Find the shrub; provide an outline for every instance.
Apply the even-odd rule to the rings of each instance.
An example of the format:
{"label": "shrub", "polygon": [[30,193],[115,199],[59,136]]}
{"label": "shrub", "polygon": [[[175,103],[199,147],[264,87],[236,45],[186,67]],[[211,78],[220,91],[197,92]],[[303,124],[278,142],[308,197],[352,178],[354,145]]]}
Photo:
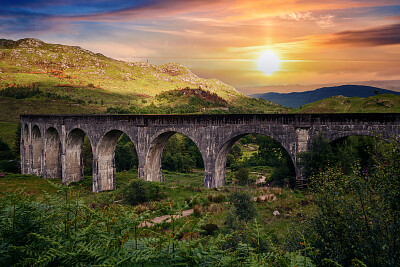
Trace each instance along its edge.
{"label": "shrub", "polygon": [[220,203],[224,201],[226,197],[226,195],[222,193],[220,193],[213,195],[213,199],[212,197],[214,203]]}
{"label": "shrub", "polygon": [[18,173],[19,169],[19,163],[13,160],[0,160],[0,171],[14,173]]}
{"label": "shrub", "polygon": [[11,86],[0,90],[0,96],[9,97],[17,99],[22,99],[35,96],[41,96],[39,95],[43,93],[35,86],[23,86],[17,85],[19,86]]}
{"label": "shrub", "polygon": [[196,217],[200,217],[203,213],[203,211],[202,206],[195,204],[193,210],[194,208],[194,214]]}
{"label": "shrub", "polygon": [[229,201],[233,206],[234,210],[234,214],[238,217],[239,220],[247,222],[253,219],[257,215],[257,211],[254,203],[251,196],[248,192],[242,191],[233,191],[228,197]]}
{"label": "shrub", "polygon": [[216,231],[219,229],[217,225],[215,224],[207,224],[203,226],[202,227],[202,228],[205,232],[206,230],[207,235],[211,235]]}
{"label": "shrub", "polygon": [[249,180],[249,170],[245,168],[241,168],[236,172],[235,176],[236,180],[238,180],[240,185],[244,185],[248,184]]}
{"label": "shrub", "polygon": [[368,266],[394,266],[399,264],[400,260],[400,209],[399,203],[400,189],[400,172],[399,165],[400,153],[398,148],[394,146],[376,159],[376,164],[372,169],[360,170],[355,169],[351,175],[346,175],[338,168],[332,168],[314,177],[312,187],[315,192],[315,199],[318,209],[314,217],[309,221],[308,238],[314,241],[313,246],[319,250],[319,261],[328,258],[337,262],[344,266],[350,266],[355,259],[360,260]]}
{"label": "shrub", "polygon": [[133,179],[125,188],[123,191],[123,197],[126,202],[132,205],[136,205],[147,201],[156,200],[160,198],[160,186],[158,182],[147,182],[143,180],[139,179]]}

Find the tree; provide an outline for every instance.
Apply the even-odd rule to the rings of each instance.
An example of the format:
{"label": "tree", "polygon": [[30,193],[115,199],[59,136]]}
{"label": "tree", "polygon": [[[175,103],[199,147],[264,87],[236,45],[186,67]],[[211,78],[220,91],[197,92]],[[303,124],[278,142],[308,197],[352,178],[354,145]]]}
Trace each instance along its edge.
{"label": "tree", "polygon": [[245,224],[257,216],[257,210],[254,202],[251,196],[248,192],[244,191],[240,191],[236,190],[227,196],[231,206],[228,213],[225,223],[225,228],[228,232],[241,231],[245,230]]}
{"label": "tree", "polygon": [[138,166],[138,159],[136,150],[133,144],[130,139],[126,134],[122,134],[120,138],[117,143],[117,145],[115,151],[115,163],[116,169],[118,172],[131,170],[133,167]]}
{"label": "tree", "polygon": [[400,150],[394,143],[390,148],[383,152],[378,156],[372,156],[375,160],[375,165],[368,170],[356,169],[349,175],[344,175],[338,167],[332,167],[318,175],[314,176],[311,184],[318,210],[308,223],[308,228],[306,234],[309,240],[313,240],[313,246],[319,251],[318,256],[320,261],[326,257],[346,266],[352,265],[354,259],[358,259],[368,266],[398,266],[400,262],[400,209],[399,201],[400,197]]}
{"label": "tree", "polygon": [[13,160],[15,159],[13,154],[9,146],[6,142],[2,141],[0,137],[0,170],[6,172],[11,172],[15,173],[18,172],[18,165],[17,161]]}
{"label": "tree", "polygon": [[92,176],[93,161],[93,157],[92,148],[89,140],[87,136],[85,136],[83,143],[82,151],[83,155],[82,158],[83,156],[84,175],[90,176],[91,174]]}
{"label": "tree", "polygon": [[241,151],[240,147],[236,144],[234,145],[233,145],[229,153],[230,154],[232,155],[235,161],[238,161],[239,159],[243,154]]}
{"label": "tree", "polygon": [[303,167],[303,174],[307,177],[317,174],[320,171],[330,167],[340,167],[344,174],[351,174],[353,171],[353,167],[356,165],[363,169],[369,168],[375,164],[375,158],[371,155],[380,155],[389,144],[385,141],[368,136],[349,136],[335,141],[331,143],[320,134],[313,140],[311,150],[299,154],[300,160],[300,166]]}
{"label": "tree", "polygon": [[12,152],[8,144],[5,142],[0,138],[0,160],[10,160],[14,159],[13,153]]}
{"label": "tree", "polygon": [[299,153],[300,160],[299,164],[303,169],[303,173],[307,178],[326,168],[332,163],[336,162],[336,158],[332,148],[327,139],[325,139],[323,135],[319,134],[313,139],[312,143],[312,147],[310,151]]}

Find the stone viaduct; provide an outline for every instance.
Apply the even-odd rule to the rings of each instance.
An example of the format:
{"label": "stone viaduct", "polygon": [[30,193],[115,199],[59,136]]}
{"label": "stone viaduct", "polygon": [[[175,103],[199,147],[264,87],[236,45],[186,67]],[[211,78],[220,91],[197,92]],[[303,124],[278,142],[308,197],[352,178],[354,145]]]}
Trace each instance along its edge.
{"label": "stone viaduct", "polygon": [[[330,141],[351,135],[364,135],[373,136],[388,140],[400,134],[400,114],[373,114],[265,114],[209,115],[21,115],[21,169],[23,174],[32,174],[48,178],[60,178],[65,183],[77,181],[83,178],[82,147],[85,134],[90,141],[93,155],[93,192],[115,189],[115,170],[114,151],[119,138],[124,132],[129,136],[137,150],[139,161],[138,176],[148,181],[161,181],[161,157],[164,146],[169,137],[176,133],[184,134],[194,142],[201,152],[205,167],[204,186],[208,188],[223,186],[225,182],[227,156],[234,143],[246,134],[254,133],[263,134],[273,138],[283,145],[296,167],[298,153],[310,149],[312,139],[321,132]],[[298,182],[302,181],[300,169],[295,167]]]}

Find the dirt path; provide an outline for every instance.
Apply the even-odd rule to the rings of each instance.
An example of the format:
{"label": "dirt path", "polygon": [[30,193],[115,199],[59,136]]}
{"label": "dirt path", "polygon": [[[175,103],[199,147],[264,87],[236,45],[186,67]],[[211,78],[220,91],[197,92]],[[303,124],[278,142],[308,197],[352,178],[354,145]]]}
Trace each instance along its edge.
{"label": "dirt path", "polygon": [[[152,219],[151,222],[146,221],[141,223],[138,227],[140,228],[145,226],[150,227],[156,224],[160,223],[164,221],[169,223],[170,221],[171,223],[171,215],[165,215],[163,216],[157,217]],[[182,212],[182,215],[173,215],[175,219],[182,217],[185,217],[191,215],[194,211],[193,209],[189,209]]]}

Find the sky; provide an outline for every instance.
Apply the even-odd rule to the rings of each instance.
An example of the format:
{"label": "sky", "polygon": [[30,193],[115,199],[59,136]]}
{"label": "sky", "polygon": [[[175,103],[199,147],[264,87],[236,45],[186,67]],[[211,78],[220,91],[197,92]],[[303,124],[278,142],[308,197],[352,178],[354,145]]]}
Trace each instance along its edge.
{"label": "sky", "polygon": [[[15,40],[28,37],[38,38],[46,42],[80,46],[91,51],[125,61],[143,61],[158,65],[171,62],[182,63],[202,78],[217,78],[245,93],[263,91],[262,86],[319,84],[330,83],[349,83],[357,81],[384,80],[400,80],[400,2],[396,0],[336,0],[332,1],[318,0],[278,0],[274,1],[258,0],[142,0],[135,1],[109,0],[28,0],[0,0],[0,38]],[[275,54],[280,59],[278,71],[266,74],[259,69],[258,60],[265,51]]]}

